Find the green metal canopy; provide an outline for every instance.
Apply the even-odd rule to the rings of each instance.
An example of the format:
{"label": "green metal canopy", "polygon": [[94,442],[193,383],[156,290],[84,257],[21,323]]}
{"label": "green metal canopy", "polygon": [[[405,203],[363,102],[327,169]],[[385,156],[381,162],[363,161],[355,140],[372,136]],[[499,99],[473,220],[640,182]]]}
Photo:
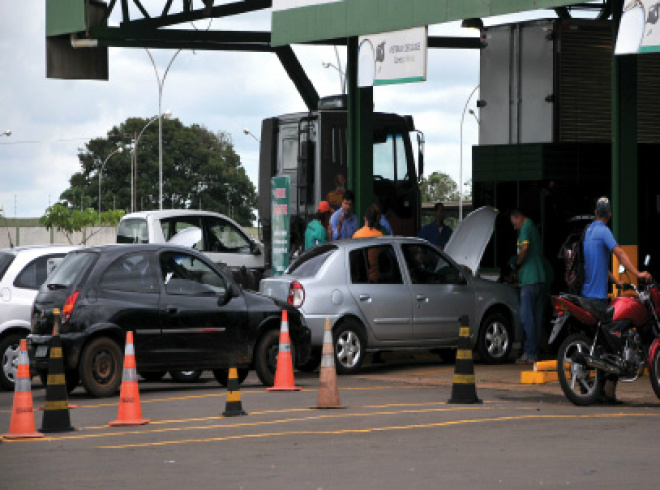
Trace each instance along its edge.
{"label": "green metal canopy", "polygon": [[471,18],[481,18],[533,10],[558,8],[581,3],[574,0],[345,0],[285,10],[274,11],[272,15],[272,45],[277,46],[356,36],[398,30]]}

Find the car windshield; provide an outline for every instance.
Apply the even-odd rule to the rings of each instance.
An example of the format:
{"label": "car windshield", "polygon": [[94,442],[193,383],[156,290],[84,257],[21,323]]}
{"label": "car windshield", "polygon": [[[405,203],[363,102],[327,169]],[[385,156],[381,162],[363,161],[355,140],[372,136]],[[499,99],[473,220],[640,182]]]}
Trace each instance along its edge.
{"label": "car windshield", "polygon": [[132,218],[130,219],[121,220],[117,232],[117,243],[148,243],[149,241],[147,223],[146,219],[140,218]]}
{"label": "car windshield", "polygon": [[314,247],[301,255],[288,269],[286,273],[296,277],[311,277],[315,276],[328,257],[332,255],[338,248],[336,245],[328,244],[327,244]]}
{"label": "car windshield", "polygon": [[90,264],[96,260],[98,254],[86,252],[84,253],[71,253],[66,256],[64,260],[53,272],[47,279],[47,285],[49,289],[67,288],[74,284],[85,272]]}
{"label": "car windshield", "polygon": [[9,267],[13,261],[15,257],[15,255],[14,254],[6,253],[0,253],[0,279],[1,281],[3,277]]}

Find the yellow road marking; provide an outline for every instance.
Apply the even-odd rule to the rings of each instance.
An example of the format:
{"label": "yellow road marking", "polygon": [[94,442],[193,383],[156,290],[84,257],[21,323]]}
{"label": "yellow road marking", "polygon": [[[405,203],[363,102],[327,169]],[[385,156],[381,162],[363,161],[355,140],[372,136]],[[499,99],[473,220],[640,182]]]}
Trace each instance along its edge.
{"label": "yellow road marking", "polygon": [[359,429],[325,430],[310,430],[238,435],[209,438],[204,438],[129,444],[114,446],[96,446],[100,449],[120,449],[140,447],[149,447],[179,444],[215,442],[235,440],[265,438],[298,435],[329,435],[358,434],[393,431],[442,427],[492,422],[520,421],[522,419],[564,419],[568,418],[581,419],[590,418],[594,419],[601,418],[611,418],[635,416],[655,417],[657,415],[649,413],[645,414],[600,414],[578,415],[543,415],[539,414],[531,415],[497,417],[481,419],[468,419],[422,424],[416,424],[401,426],[376,427]]}

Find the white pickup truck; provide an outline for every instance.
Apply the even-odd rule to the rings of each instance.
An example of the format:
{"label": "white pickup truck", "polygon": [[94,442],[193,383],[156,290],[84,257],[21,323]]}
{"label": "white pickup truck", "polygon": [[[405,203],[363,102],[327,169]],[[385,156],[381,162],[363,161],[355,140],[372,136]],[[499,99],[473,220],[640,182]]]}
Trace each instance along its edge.
{"label": "white pickup truck", "polygon": [[120,221],[117,234],[117,243],[175,243],[197,249],[211,258],[216,264],[231,271],[234,278],[247,289],[258,290],[259,284],[264,272],[264,252],[262,244],[252,239],[240,225],[227,216],[213,212],[197,210],[163,210],[161,211],[145,211],[127,214]]}

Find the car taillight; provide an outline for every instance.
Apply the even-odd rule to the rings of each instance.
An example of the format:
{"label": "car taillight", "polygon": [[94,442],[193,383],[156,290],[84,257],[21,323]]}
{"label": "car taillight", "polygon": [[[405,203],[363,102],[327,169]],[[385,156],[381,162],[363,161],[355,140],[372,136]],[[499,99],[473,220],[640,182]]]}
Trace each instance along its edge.
{"label": "car taillight", "polygon": [[293,281],[290,286],[287,300],[289,304],[297,308],[301,307],[304,301],[305,297],[304,289],[302,285],[297,281]]}
{"label": "car taillight", "polygon": [[70,320],[72,312],[78,297],[79,292],[75,292],[69,296],[66,301],[62,309],[61,320],[61,324],[65,324]]}

